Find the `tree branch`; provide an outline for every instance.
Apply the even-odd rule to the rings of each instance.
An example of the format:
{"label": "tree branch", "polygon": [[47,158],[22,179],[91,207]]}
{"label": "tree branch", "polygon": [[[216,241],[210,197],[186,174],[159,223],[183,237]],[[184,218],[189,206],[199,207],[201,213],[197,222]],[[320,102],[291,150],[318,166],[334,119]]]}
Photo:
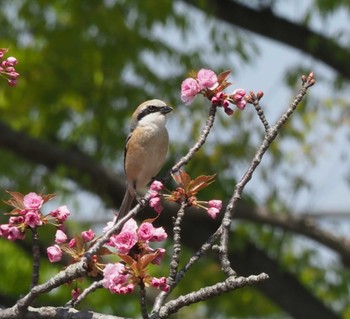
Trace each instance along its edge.
{"label": "tree branch", "polygon": [[165,306],[161,307],[159,313],[154,313],[150,318],[154,319],[167,318],[171,314],[175,313],[181,308],[198,302],[203,301],[226,292],[232,291],[245,286],[255,284],[261,281],[268,279],[268,276],[264,273],[257,276],[252,275],[248,277],[237,277],[233,276],[228,278],[224,281],[208,287],[202,288],[197,291],[181,296],[167,303]]}
{"label": "tree branch", "polygon": [[37,308],[29,307],[27,312],[20,317],[15,313],[13,307],[5,310],[0,310],[0,319],[19,319],[17,318],[26,319],[88,319],[127,319],[124,317],[122,317],[98,313],[91,311],[80,311],[72,308],[56,307],[45,307]]}
{"label": "tree branch", "polygon": [[88,188],[105,200],[111,201],[114,207],[119,207],[125,190],[120,178],[111,170],[101,165],[92,158],[76,149],[65,149],[59,145],[30,137],[23,132],[17,132],[4,123],[0,121],[0,147],[8,150],[36,164],[40,164],[45,165],[48,169],[53,170],[61,166],[66,166],[69,170],[67,176],[73,180],[78,180],[81,185],[85,177],[89,177],[89,184],[85,183],[84,187]]}
{"label": "tree branch", "polygon": [[255,8],[246,6],[239,1],[223,0],[211,0],[207,7],[202,5],[202,1],[192,0],[181,0],[195,7],[204,11],[208,11],[219,19],[252,32],[287,45],[304,52],[321,61],[329,66],[346,78],[350,80],[350,66],[348,62],[348,48],[342,46],[334,40],[312,30],[302,23],[298,24],[278,16],[269,8]]}

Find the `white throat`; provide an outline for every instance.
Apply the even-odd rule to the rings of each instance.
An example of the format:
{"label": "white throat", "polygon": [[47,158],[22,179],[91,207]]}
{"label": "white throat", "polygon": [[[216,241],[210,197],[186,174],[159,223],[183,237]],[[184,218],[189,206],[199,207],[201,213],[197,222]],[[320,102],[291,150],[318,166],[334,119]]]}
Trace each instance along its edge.
{"label": "white throat", "polygon": [[138,122],[138,126],[155,126],[159,128],[164,128],[166,123],[166,116],[158,112],[155,113],[152,113],[145,116]]}

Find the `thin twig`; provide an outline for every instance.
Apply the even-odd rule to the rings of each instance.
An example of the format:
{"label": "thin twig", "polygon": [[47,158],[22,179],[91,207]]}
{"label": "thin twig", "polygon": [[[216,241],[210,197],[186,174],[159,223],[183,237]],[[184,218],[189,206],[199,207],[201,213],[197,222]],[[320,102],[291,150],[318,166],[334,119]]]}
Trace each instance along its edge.
{"label": "thin twig", "polygon": [[259,103],[261,98],[263,97],[263,92],[259,91],[256,95],[252,90],[250,93],[250,94],[245,97],[245,99],[248,103],[253,104],[258,116],[264,127],[266,133],[269,131],[270,127],[270,126],[266,118],[263,110]]}
{"label": "thin twig", "polygon": [[264,273],[257,276],[252,275],[248,277],[237,277],[233,276],[226,279],[225,281],[217,283],[214,285],[199,289],[198,291],[192,292],[181,296],[169,302],[158,311],[160,312],[151,314],[151,319],[156,319],[167,318],[171,314],[175,313],[181,308],[219,295],[226,292],[232,291],[245,286],[254,284],[268,279],[268,275]]}
{"label": "thin twig", "polygon": [[145,319],[149,319],[148,312],[147,313],[146,298],[146,292],[145,285],[141,278],[139,286],[140,288],[140,302],[142,318]]}
{"label": "thin twig", "polygon": [[177,274],[181,250],[181,225],[185,212],[185,208],[187,207],[187,203],[183,202],[177,214],[174,224],[174,229],[173,227],[174,232],[173,241],[173,251],[172,258],[170,264],[170,273],[167,281],[171,287],[174,282]]}
{"label": "thin twig", "polygon": [[165,292],[165,291],[160,292],[155,300],[152,312],[153,311],[158,310],[162,305],[167,297],[175,287],[178,282],[178,277],[177,279],[178,271],[178,267],[180,258],[181,248],[181,225],[187,205],[187,203],[183,202],[177,214],[174,224],[173,248],[173,252],[169,266],[170,268],[169,275],[167,279],[167,282],[170,287],[169,291]]}
{"label": "thin twig", "polygon": [[31,289],[38,284],[39,280],[40,266],[40,255],[39,240],[39,236],[36,228],[32,228],[32,249],[33,259],[33,263],[32,280],[30,288]]}
{"label": "thin twig", "polygon": [[39,295],[49,292],[55,288],[60,286],[77,278],[81,277],[85,275],[87,270],[87,265],[82,259],[80,262],[70,265],[65,269],[61,271],[53,277],[46,282],[40,285],[35,286],[31,289],[29,293],[22,298],[18,300],[17,304],[15,306],[15,312],[19,314],[23,313]]}
{"label": "thin twig", "polygon": [[[249,167],[241,179],[239,183],[237,183],[232,197],[226,209],[224,217],[220,226],[212,236],[200,248],[183,269],[183,272],[179,272],[177,276],[183,276],[186,271],[205,253],[212,247],[216,241],[220,238],[220,246],[217,247],[219,251],[219,256],[223,269],[226,274],[233,274],[227,279],[235,279],[235,273],[230,264],[227,252],[228,248],[228,237],[234,209],[238,201],[241,197],[244,188],[250,180],[256,168],[261,162],[263,156],[278,134],[279,131],[293,113],[305,95],[308,88],[312,86],[315,82],[312,72],[308,77],[302,77],[302,87],[300,91],[285,113],[281,115],[280,119],[276,123],[273,127],[268,130]],[[165,318],[168,314],[176,312],[180,308],[185,306],[183,299],[179,299],[173,300],[167,303],[162,307],[160,306],[165,299],[164,294],[160,294],[156,300],[151,317],[152,318]],[[171,306],[172,311],[168,309],[168,304],[176,306]],[[264,275],[264,279],[267,279],[267,275]],[[183,296],[186,299],[189,295]],[[213,296],[209,295],[206,299]]]}
{"label": "thin twig", "polygon": [[98,281],[96,281],[91,284],[88,288],[84,289],[82,293],[79,295],[77,299],[73,299],[66,303],[65,307],[75,307],[81,302],[91,293],[102,287],[103,287],[102,280]]}
{"label": "thin twig", "polygon": [[229,267],[228,250],[228,238],[232,219],[232,215],[237,204],[241,197],[244,188],[251,179],[254,172],[262,160],[263,156],[277,136],[282,127],[292,115],[303,98],[306,95],[307,89],[311,87],[315,82],[312,71],[308,77],[302,76],[302,86],[292,103],[288,107],[287,111],[280,116],[275,125],[268,130],[249,167],[241,179],[236,185],[234,192],[227,206],[224,217],[221,224],[222,231],[221,235],[219,251],[220,251],[220,259],[223,267],[227,267],[226,270],[227,273],[232,273],[233,270]]}

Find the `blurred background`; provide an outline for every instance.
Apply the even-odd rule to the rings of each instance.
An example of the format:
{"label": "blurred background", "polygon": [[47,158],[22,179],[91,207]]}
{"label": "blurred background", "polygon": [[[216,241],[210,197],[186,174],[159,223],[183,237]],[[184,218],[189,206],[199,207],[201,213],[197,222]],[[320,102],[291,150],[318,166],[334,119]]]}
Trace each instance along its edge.
{"label": "blurred background", "polygon": [[[244,1],[222,0],[200,1],[74,0],[2,0],[0,14],[0,47],[9,48],[8,54],[18,59],[17,71],[21,74],[16,88],[8,87],[4,79],[0,87],[0,194],[2,199],[9,199],[5,191],[56,193],[56,198],[44,207],[44,212],[66,203],[73,214],[68,229],[73,234],[90,227],[99,232],[119,206],[124,192],[123,165],[124,142],[129,130],[129,118],[138,104],[149,98],[161,98],[174,107],[175,111],[168,124],[171,146],[163,174],[185,153],[198,136],[208,114],[209,102],[197,96],[194,105],[185,106],[180,99],[180,84],[193,69],[210,68],[218,72],[231,69],[232,88],[265,92],[262,104],[271,125],[285,111],[300,86],[300,75],[314,71],[317,82],[271,148],[249,184],[235,218],[230,245],[233,266],[240,276],[267,272],[271,278],[263,284],[244,288],[201,304],[182,309],[174,318],[337,318],[350,318],[349,278],[349,210],[350,204],[349,171],[349,84],[350,74],[349,51],[349,0],[260,0]],[[217,198],[227,202],[232,195],[235,182],[241,178],[265,133],[251,106],[242,111],[238,110],[230,117],[219,109],[214,127],[207,143],[185,169],[192,177],[217,173],[216,183],[202,192],[202,200]],[[11,306],[30,286],[31,259],[30,235],[25,241],[12,243],[0,238],[0,305]],[[138,296],[112,296],[106,291],[97,291],[82,304],[80,308],[132,317],[139,314]],[[216,227],[204,213],[196,212],[185,219],[183,264]],[[214,254],[200,262],[174,292],[176,296],[223,279],[217,259]],[[38,300],[36,305],[63,305],[69,298],[71,288],[64,287]],[[44,254],[42,262],[41,281],[51,277],[61,266],[49,265]],[[54,228],[40,233],[43,251],[54,242]],[[161,222],[171,230],[171,216],[165,214]],[[167,276],[167,268],[153,270]],[[193,221],[199,233],[193,236]],[[6,216],[0,216],[0,223],[6,223]],[[10,211],[2,203],[1,212]]]}

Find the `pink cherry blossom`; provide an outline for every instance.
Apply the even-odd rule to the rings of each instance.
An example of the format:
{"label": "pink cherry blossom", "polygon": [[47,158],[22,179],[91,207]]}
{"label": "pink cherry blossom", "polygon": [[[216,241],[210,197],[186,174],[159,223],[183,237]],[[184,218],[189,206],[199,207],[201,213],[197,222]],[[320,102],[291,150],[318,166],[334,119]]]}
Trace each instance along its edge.
{"label": "pink cherry blossom", "polygon": [[121,294],[125,294],[130,293],[134,291],[135,285],[131,283],[128,284],[123,286],[117,285],[114,290],[115,293]]}
{"label": "pink cherry blossom", "polygon": [[208,208],[207,212],[212,219],[215,219],[219,213],[221,211],[215,207],[211,207],[209,208]]}
{"label": "pink cherry blossom", "polygon": [[91,229],[87,230],[89,231],[83,231],[81,234],[82,237],[85,243],[86,242],[91,241],[95,236],[95,234],[93,230]]}
{"label": "pink cherry blossom", "polygon": [[236,89],[232,94],[230,97],[235,105],[242,110],[244,109],[247,103],[245,99],[246,91],[243,89]]}
{"label": "pink cherry blossom", "polygon": [[115,224],[116,217],[114,217],[113,221],[111,221],[107,222],[106,226],[102,228],[103,233],[105,233],[112,228]]}
{"label": "pink cherry blossom", "polygon": [[221,200],[217,200],[213,199],[214,200],[211,200],[208,202],[209,208],[212,207],[214,207],[220,210],[221,210],[222,206],[222,202]]}
{"label": "pink cherry blossom", "polygon": [[47,252],[49,260],[51,263],[58,262],[61,260],[62,256],[62,252],[61,248],[57,245],[55,245],[47,248]]}
{"label": "pink cherry blossom", "polygon": [[239,109],[244,110],[244,107],[245,109],[247,103],[246,101],[242,99],[243,100],[241,100],[237,102],[236,101],[236,105]]}
{"label": "pink cherry blossom", "polygon": [[159,197],[152,197],[149,201],[149,203],[150,207],[154,208],[154,209],[159,215],[163,210],[163,206],[161,205],[161,201]]}
{"label": "pink cherry blossom", "polygon": [[131,231],[136,233],[138,226],[136,221],[132,218],[128,220],[124,225],[122,229],[121,233],[125,231]]}
{"label": "pink cherry blossom", "polygon": [[221,106],[225,108],[227,108],[229,105],[229,101],[227,100],[228,96],[223,92],[219,91],[221,92],[217,92],[211,99],[211,103],[214,105]]}
{"label": "pink cherry blossom", "polygon": [[197,93],[199,93],[201,89],[198,83],[195,79],[191,78],[188,78],[184,80],[181,85],[181,97],[182,101],[186,104],[190,104],[193,100]]}
{"label": "pink cherry blossom", "polygon": [[138,235],[139,239],[143,241],[147,241],[149,240],[153,237],[153,233],[155,229],[155,228],[152,224],[148,222],[145,222],[141,224],[138,230]]}
{"label": "pink cherry blossom", "polygon": [[78,286],[77,288],[74,288],[71,293],[71,296],[73,300],[77,300],[77,299],[80,295],[81,294],[81,290]]}
{"label": "pink cherry blossom", "polygon": [[[19,73],[17,73],[14,66],[18,63],[18,60],[14,57],[9,57],[5,60],[0,62],[0,75],[4,77],[7,81],[8,85],[13,87],[17,85],[17,78],[19,77]],[[4,56],[4,55],[8,50],[9,49],[0,48],[0,61]]]}
{"label": "pink cherry blossom", "polygon": [[41,196],[33,192],[31,192],[24,196],[23,200],[23,204],[26,209],[31,210],[36,210],[40,209],[43,203],[43,200]]}
{"label": "pink cherry blossom", "polygon": [[25,233],[22,233],[18,228],[18,227],[10,225],[11,224],[4,224],[0,225],[0,236],[4,237],[2,238],[6,238],[9,240],[13,241],[17,239],[21,239],[21,240],[25,238]]}
{"label": "pink cherry blossom", "polygon": [[3,238],[7,238],[9,231],[10,225],[8,224],[1,224],[0,227],[0,236],[5,237]]}
{"label": "pink cherry blossom", "polygon": [[23,240],[25,237],[25,233],[20,231],[18,227],[10,227],[9,230],[7,237],[9,240],[13,241],[17,239]]}
{"label": "pink cherry blossom", "polygon": [[158,192],[162,190],[164,186],[162,182],[155,180],[154,180],[150,186],[150,190],[153,190]]}
{"label": "pink cherry blossom", "polygon": [[215,219],[219,213],[222,207],[222,202],[221,200],[217,200],[213,199],[208,202],[208,208],[207,212],[211,218]]}
{"label": "pink cherry blossom", "polygon": [[30,211],[25,215],[24,219],[25,225],[26,223],[29,227],[34,228],[37,226],[38,226],[42,225],[42,221],[41,221],[40,217],[37,212]]}
{"label": "pink cherry blossom", "polygon": [[72,248],[76,246],[76,239],[74,238],[70,240],[68,244],[69,247]]}
{"label": "pink cherry blossom", "polygon": [[209,69],[201,69],[197,74],[197,78],[199,85],[201,89],[211,89],[209,90],[215,89],[218,85],[218,80],[217,76],[214,71],[213,71]]}
{"label": "pink cherry blossom", "polygon": [[235,112],[229,107],[226,107],[224,110],[227,115],[231,115]]}
{"label": "pink cherry blossom", "polygon": [[18,62],[18,60],[14,57],[8,57],[5,62],[6,62],[6,66],[11,66],[11,67],[16,65]]}
{"label": "pink cherry blossom", "polygon": [[151,263],[156,265],[160,265],[161,262],[165,254],[166,250],[163,248],[157,248],[156,251],[158,252],[158,256],[153,260],[152,261]]}
{"label": "pink cherry blossom", "polygon": [[120,263],[113,264],[109,263],[105,267],[103,271],[103,277],[102,283],[104,287],[108,289],[113,293],[123,294],[132,292],[135,286],[129,283],[128,284],[129,276],[124,265]]}
{"label": "pink cherry blossom", "polygon": [[233,99],[239,99],[243,98],[246,94],[246,91],[244,89],[240,88],[241,89],[237,89],[232,93]]}
{"label": "pink cherry blossom", "polygon": [[9,49],[0,48],[0,59],[2,59],[4,55],[8,50]]}
{"label": "pink cherry blossom", "polygon": [[166,278],[164,277],[159,278],[153,277],[151,281],[151,285],[156,288],[161,290],[165,292],[168,292],[170,288],[166,281]]}
{"label": "pink cherry blossom", "polygon": [[61,230],[57,230],[55,236],[55,240],[56,244],[61,244],[67,241],[67,235]]}
{"label": "pink cherry blossom", "polygon": [[24,217],[22,216],[11,216],[9,219],[9,224],[14,225],[18,225],[23,223],[24,221]]}
{"label": "pink cherry blossom", "polygon": [[149,240],[149,241],[154,242],[162,241],[166,239],[167,237],[167,235],[163,227],[158,227],[160,228],[154,228],[152,233],[152,237]]}
{"label": "pink cherry blossom", "polygon": [[56,210],[51,212],[50,215],[53,217],[57,218],[58,222],[62,222],[66,221],[70,214],[70,212],[67,207],[68,206],[65,205],[58,207]]}
{"label": "pink cherry blossom", "polygon": [[120,234],[113,236],[110,238],[109,245],[114,246],[119,254],[128,254],[131,248],[137,243],[138,239],[138,237],[136,231],[130,230],[123,230]]}
{"label": "pink cherry blossom", "polygon": [[7,82],[9,86],[13,87],[17,85],[17,81],[12,79],[8,79]]}

